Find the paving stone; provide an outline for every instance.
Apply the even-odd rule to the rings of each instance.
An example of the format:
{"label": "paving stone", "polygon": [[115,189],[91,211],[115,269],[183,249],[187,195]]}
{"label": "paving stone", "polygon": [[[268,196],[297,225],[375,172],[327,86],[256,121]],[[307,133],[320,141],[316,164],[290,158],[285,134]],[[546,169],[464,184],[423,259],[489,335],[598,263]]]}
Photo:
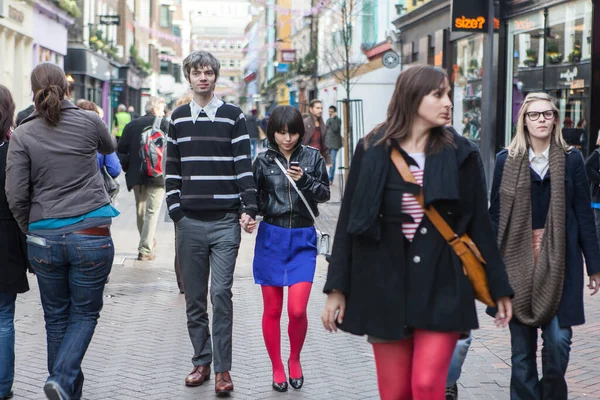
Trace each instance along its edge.
{"label": "paving stone", "polygon": [[[122,191],[117,198],[117,206],[123,214],[114,221],[113,227],[116,255],[110,282],[106,287],[103,310],[92,342],[83,363],[85,377],[84,400],[170,399],[178,400],[214,398],[214,377],[200,388],[189,388],[184,385],[184,378],[191,369],[192,347],[187,333],[184,296],[178,293],[173,269],[174,235],[173,224],[161,218],[157,234],[157,260],[150,262],[136,262],[138,234],[136,228],[132,193]],[[326,274],[326,264],[320,256],[308,310],[309,326],[302,361],[306,382],[302,390],[276,394],[271,388],[271,370],[261,331],[262,302],[260,289],[252,280],[252,263],[254,235],[244,234],[235,274],[234,293],[233,376],[235,389],[232,399],[322,399],[359,400],[379,398],[372,350],[366,339],[342,333],[330,334],[324,331],[320,323],[320,314],[326,297],[321,292]],[[473,333],[474,340],[465,364],[459,386],[460,399],[508,399],[510,374],[510,338],[507,330],[496,329],[491,318],[485,315],[483,306],[478,306],[481,328]],[[16,373],[14,389],[16,400],[45,400],[42,388],[47,375],[44,322],[35,276],[30,276],[31,291],[18,297],[16,316]],[[574,328],[573,350],[568,373],[572,399],[599,399],[600,386],[600,296],[585,297],[588,325]],[[339,211],[339,186],[335,185],[332,201],[320,207],[322,224],[328,232],[333,233]],[[287,334],[287,314],[284,307],[282,319],[282,355],[284,363],[289,353]]]}

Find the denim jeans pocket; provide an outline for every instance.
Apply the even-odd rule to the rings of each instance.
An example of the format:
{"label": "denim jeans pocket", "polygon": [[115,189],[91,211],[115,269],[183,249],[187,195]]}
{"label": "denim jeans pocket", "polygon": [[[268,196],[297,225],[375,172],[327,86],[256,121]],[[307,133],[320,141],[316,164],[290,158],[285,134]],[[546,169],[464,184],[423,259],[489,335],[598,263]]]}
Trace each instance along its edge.
{"label": "denim jeans pocket", "polygon": [[75,246],[77,251],[78,259],[78,266],[81,272],[89,276],[108,275],[112,266],[114,255],[114,249],[113,242],[111,237],[97,237],[76,244]]}
{"label": "denim jeans pocket", "polygon": [[[45,243],[45,239],[33,236],[27,238],[27,242],[28,258],[30,263],[35,270],[35,267],[53,270],[51,259],[52,253],[51,246]],[[39,241],[42,240],[44,244]]]}

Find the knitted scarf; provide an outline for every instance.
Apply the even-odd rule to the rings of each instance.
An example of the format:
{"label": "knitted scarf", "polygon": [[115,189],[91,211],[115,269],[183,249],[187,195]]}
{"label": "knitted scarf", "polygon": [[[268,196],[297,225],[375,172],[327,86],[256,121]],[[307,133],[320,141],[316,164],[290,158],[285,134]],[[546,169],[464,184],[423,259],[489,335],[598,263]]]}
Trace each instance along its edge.
{"label": "knitted scarf", "polygon": [[565,174],[566,154],[559,146],[551,142],[549,156],[549,165],[551,192],[551,199],[548,212],[538,262],[534,262],[532,230],[531,176],[528,152],[520,156],[507,158],[502,177],[500,192],[500,213],[498,231],[498,245],[503,256],[510,283],[515,293],[513,301],[513,314],[523,324],[537,327],[550,321],[556,314],[562,295],[564,277],[566,250],[566,231]]}

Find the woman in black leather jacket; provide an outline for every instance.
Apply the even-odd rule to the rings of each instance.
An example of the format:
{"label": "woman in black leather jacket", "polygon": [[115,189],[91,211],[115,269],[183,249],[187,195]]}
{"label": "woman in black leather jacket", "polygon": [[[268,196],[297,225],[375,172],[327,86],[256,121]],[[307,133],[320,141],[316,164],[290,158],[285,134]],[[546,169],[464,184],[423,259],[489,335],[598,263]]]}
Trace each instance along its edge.
{"label": "woman in black leather jacket", "polygon": [[[317,205],[330,199],[329,181],[325,162],[317,149],[301,145],[305,131],[301,114],[296,108],[289,106],[279,106],[273,112],[267,125],[268,150],[258,155],[253,166],[254,177],[257,183],[259,212],[264,218],[258,229],[253,267],[255,282],[262,286],[264,309],[262,320],[263,334],[273,369],[273,389],[280,392],[287,391],[286,373],[281,357],[280,334],[280,320],[283,303],[283,287],[288,286],[288,304],[290,351],[288,363],[290,385],[297,390],[303,386],[303,375],[300,363],[300,354],[306,335],[308,325],[306,310],[316,266],[316,233],[312,216],[286,175],[292,178],[298,188],[309,203],[314,214],[318,215]],[[254,229],[254,225],[242,226],[249,233]]]}

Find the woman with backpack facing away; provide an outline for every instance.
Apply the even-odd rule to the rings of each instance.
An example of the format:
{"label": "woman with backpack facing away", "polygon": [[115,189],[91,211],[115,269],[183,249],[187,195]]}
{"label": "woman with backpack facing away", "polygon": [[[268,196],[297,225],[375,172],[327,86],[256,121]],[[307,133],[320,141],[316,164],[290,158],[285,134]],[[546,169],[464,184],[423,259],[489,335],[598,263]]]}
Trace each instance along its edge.
{"label": "woman with backpack facing away", "polygon": [[29,291],[26,273],[29,266],[27,258],[25,235],[22,233],[9,208],[5,193],[5,174],[7,154],[14,118],[15,106],[10,91],[4,86],[0,84],[0,261],[0,400],[6,400],[13,396],[11,389],[14,381],[15,363],[15,331],[14,326],[15,304],[17,295]]}
{"label": "woman with backpack facing away", "polygon": [[[487,209],[488,204],[479,151],[469,140],[446,128],[451,116],[450,84],[445,71],[424,65],[409,68],[400,73],[388,111],[386,121],[358,143],[353,159],[340,213],[324,291],[328,296],[322,318],[325,328],[330,331],[341,329],[354,334],[367,335],[374,351],[380,395],[383,400],[444,400],[448,371],[457,340],[470,330],[478,328],[474,291],[457,254],[424,213],[415,196],[422,190],[426,207],[434,207],[457,235],[469,234],[486,260],[485,271],[492,298],[500,307],[496,320],[496,325],[505,326],[511,318],[511,291],[500,254],[495,243]],[[403,180],[391,157],[405,161],[417,184]]]}
{"label": "woman with backpack facing away", "polygon": [[[565,375],[568,366],[573,326],[584,324],[583,288],[584,284],[583,261],[585,256],[591,294],[596,294],[600,287],[600,252],[590,205],[589,189],[583,158],[578,150],[567,147],[561,133],[559,113],[552,97],[545,93],[529,93],[525,99],[518,115],[515,135],[508,148],[497,154],[492,187],[490,213],[497,232],[497,241],[505,263],[511,285],[515,292],[513,304],[514,317],[510,324],[512,355],[512,371],[510,387],[512,400],[568,399],[568,391]],[[542,360],[543,380],[538,378],[536,355],[539,328],[543,339]]]}
{"label": "woman with backpack facing away", "polygon": [[113,262],[114,248],[110,233],[111,219],[119,214],[111,205],[97,163],[96,150],[105,155],[115,151],[115,142],[99,115],[78,108],[68,100],[68,84],[63,70],[53,63],[43,63],[36,66],[31,73],[31,83],[36,110],[14,131],[9,148],[6,175],[6,192],[10,208],[22,231],[28,234],[27,240],[29,261],[37,277],[46,325],[48,370],[50,374],[43,389],[50,400],[81,399],[84,379],[81,363],[94,333],[103,303],[103,290]]}
{"label": "woman with backpack facing away", "polygon": [[[284,287],[288,287],[288,303],[290,354],[287,362],[290,385],[296,390],[303,386],[304,380],[300,359],[300,355],[308,328],[307,307],[315,271],[317,251],[314,216],[318,216],[318,204],[328,201],[330,197],[329,181],[325,163],[318,150],[301,144],[305,131],[302,115],[293,106],[279,106],[271,114],[267,128],[268,150],[258,155],[253,165],[253,171],[256,182],[259,214],[263,216],[257,235],[253,267],[255,282],[261,286],[264,306],[262,324],[264,340],[273,368],[273,389],[281,393],[288,390],[284,365],[281,358],[280,331],[280,320],[282,311]],[[241,227],[248,232],[254,231],[255,223]],[[305,203],[310,204],[310,211]]]}

